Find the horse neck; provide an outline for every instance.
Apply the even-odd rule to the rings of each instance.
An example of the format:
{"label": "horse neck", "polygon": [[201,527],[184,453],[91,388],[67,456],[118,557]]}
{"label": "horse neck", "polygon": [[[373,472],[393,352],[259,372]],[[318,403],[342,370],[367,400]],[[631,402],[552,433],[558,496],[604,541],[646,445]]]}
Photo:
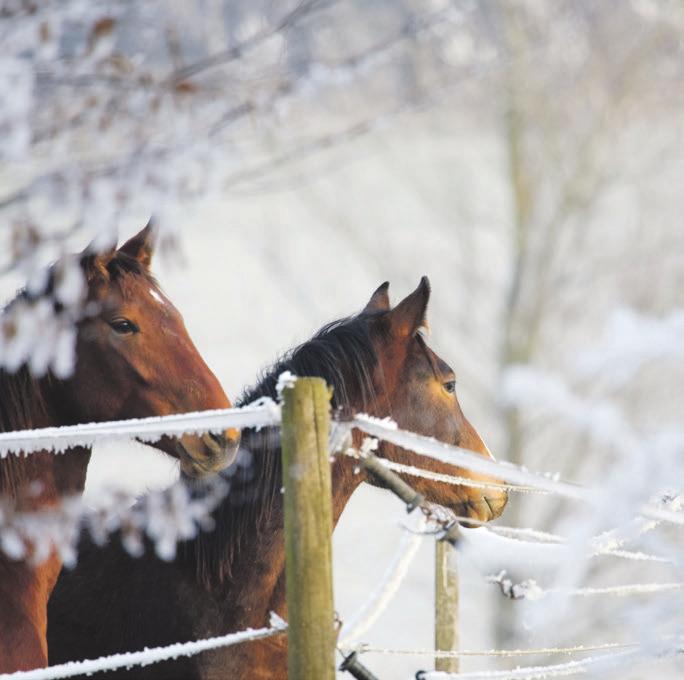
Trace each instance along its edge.
{"label": "horse neck", "polygon": [[[46,450],[20,457],[12,453],[0,461],[0,495],[12,497],[23,509],[35,509],[56,501],[60,496],[82,491],[84,487],[86,470],[90,455],[90,449],[80,447],[67,450],[63,455],[56,455]],[[60,404],[59,383],[49,378],[38,380],[31,376],[27,367],[23,367],[13,375],[0,370],[0,430],[5,432],[73,424],[74,420],[68,417],[58,408]]]}
{"label": "horse neck", "polygon": [[[266,483],[257,484],[258,492],[249,495],[239,483],[233,483],[229,493],[218,511],[216,528],[212,533],[203,535],[202,540],[213,542],[215,548],[220,543],[221,557],[219,563],[212,566],[210,590],[225,603],[224,611],[229,611],[230,626],[236,630],[248,626],[263,626],[270,610],[286,617],[284,577],[285,559],[284,534],[284,511],[282,493],[281,450],[279,445],[255,454],[252,461],[253,478]],[[336,524],[353,492],[362,480],[361,475],[354,475],[352,459],[337,459],[332,467],[333,523]],[[243,440],[243,445],[249,448],[251,438],[249,433]],[[195,553],[195,559],[201,561],[201,553]]]}
{"label": "horse neck", "polygon": [[[0,616],[0,640],[10,641],[6,647],[0,641],[0,671],[47,665],[47,650],[45,640],[47,625],[47,602],[61,568],[61,562],[55,552],[37,566],[28,561],[14,561],[0,554],[0,599],[8,616]],[[59,456],[47,450],[20,457],[12,452],[0,461],[0,502],[8,502],[19,511],[34,511],[57,503],[62,495],[81,491],[85,483],[85,473],[90,454],[89,450],[71,449]],[[31,377],[27,368],[22,368],[18,374],[0,373],[0,430],[7,431],[55,426],[65,424],[56,414],[54,397],[47,380],[38,382]],[[11,644],[11,640],[20,641],[19,645]]]}
{"label": "horse neck", "polygon": [[[332,500],[333,528],[335,528],[343,512],[353,493],[363,479],[361,475],[354,473],[355,463],[350,459],[342,459],[341,457],[336,459],[332,467]],[[269,606],[261,613],[263,621],[271,611],[275,612],[283,618],[287,619],[285,571],[284,518],[281,502],[281,513],[279,518],[277,544],[279,549],[278,560],[279,570],[273,587],[267,600],[256,599],[257,603],[267,601]]]}

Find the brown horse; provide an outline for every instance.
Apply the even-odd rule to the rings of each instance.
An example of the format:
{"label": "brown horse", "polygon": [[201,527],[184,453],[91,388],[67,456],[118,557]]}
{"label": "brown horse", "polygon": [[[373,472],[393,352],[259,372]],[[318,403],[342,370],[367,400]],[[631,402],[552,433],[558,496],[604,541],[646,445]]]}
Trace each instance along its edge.
{"label": "brown horse", "polygon": [[[231,492],[215,514],[216,529],[182,545],[175,563],[158,562],[149,550],[141,560],[130,557],[114,541],[103,550],[84,545],[75,571],[63,571],[50,603],[48,633],[51,664],[207,637],[265,625],[272,610],[285,617],[284,555],[281,455],[277,428],[263,431],[244,431],[237,462],[221,474],[231,483]],[[275,396],[276,382],[282,372],[322,377],[334,388],[333,407],[349,412],[360,411],[393,418],[401,426],[491,456],[481,439],[462,413],[455,394],[455,379],[452,369],[428,347],[421,333],[430,292],[428,281],[424,277],[416,291],[390,310],[386,284],[380,287],[359,315],[330,324],[280,362],[241,400],[244,404],[262,396]],[[112,674],[117,677],[204,679],[233,678],[270,679],[287,677],[286,638],[282,636],[150,666]],[[410,483],[430,500],[450,507],[459,514],[483,521],[498,517],[508,500],[501,487],[476,488],[412,478]],[[335,523],[364,476],[354,472],[354,460],[338,456],[333,463],[333,510]],[[392,460],[427,467],[437,472],[463,476],[494,484],[494,480],[382,443],[378,454]],[[355,444],[360,445],[361,434],[354,432]]]}
{"label": "brown horse", "polygon": [[[231,402],[189,338],[180,314],[166,298],[149,272],[152,255],[152,228],[150,224],[118,250],[98,255],[85,253],[79,260],[87,281],[86,315],[77,324],[76,364],[72,375],[66,380],[49,373],[43,378],[33,377],[26,365],[14,373],[0,371],[0,430],[4,431],[179,413],[229,407]],[[55,552],[42,564],[12,560],[0,554],[0,673],[47,665],[47,602],[62,565]],[[54,505],[63,496],[83,491],[90,451],[80,447],[57,456],[45,451],[23,456],[11,455],[0,461],[0,500],[18,510],[34,510]],[[181,460],[182,470],[190,476],[216,471],[233,461],[239,441],[239,432],[230,429],[221,436],[183,436],[179,439],[163,438],[154,446]],[[43,295],[56,305],[52,280]],[[25,290],[7,309],[20,300],[31,302],[31,295]]]}

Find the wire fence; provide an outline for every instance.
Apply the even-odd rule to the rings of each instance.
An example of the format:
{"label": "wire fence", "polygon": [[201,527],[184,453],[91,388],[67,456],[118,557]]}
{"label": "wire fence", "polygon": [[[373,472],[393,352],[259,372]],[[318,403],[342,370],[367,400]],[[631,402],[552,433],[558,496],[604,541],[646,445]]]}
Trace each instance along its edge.
{"label": "wire fence", "polygon": [[280,424],[280,406],[269,399],[262,399],[243,407],[136,419],[6,432],[0,433],[0,459],[12,453],[23,455],[46,451],[58,454],[75,447],[93,447],[98,441],[125,440],[135,439],[144,442],[155,442],[165,435],[176,436],[187,434],[218,433],[230,428],[262,427]]}
{"label": "wire fence", "polygon": [[280,618],[272,614],[270,627],[243,631],[222,636],[136,651],[117,654],[90,660],[75,661],[49,667],[0,675],[0,680],[56,680],[124,668],[128,669],[138,666],[145,666],[182,657],[191,657],[206,651],[232,646],[246,642],[264,639],[285,633],[288,625]]}
{"label": "wire fence", "polygon": [[[55,547],[65,562],[74,563],[78,536],[85,526],[100,543],[113,531],[122,529],[126,547],[134,554],[141,551],[143,535],[153,539],[160,558],[173,559],[176,542],[193,537],[199,529],[210,529],[210,514],[230,489],[222,482],[197,499],[180,484],[149,495],[132,507],[132,498],[113,493],[98,509],[87,509],[79,499],[66,499],[49,513],[19,513],[0,503],[0,547],[9,558],[41,560]],[[457,673],[422,671],[417,675],[421,680],[561,677],[621,666],[639,658],[663,658],[682,653],[681,641],[672,641],[656,653],[632,642],[516,650],[406,650],[375,647],[359,642],[395,596],[423,538],[447,539],[458,547],[458,520],[477,525],[477,520],[460,517],[419,499],[405,482],[400,494],[410,510],[420,506],[423,515],[415,528],[407,531],[381,580],[358,612],[343,625],[336,645],[344,655],[369,652],[449,658],[471,656],[520,656],[608,652],[601,655],[563,663],[510,670]],[[352,455],[362,463],[374,460],[390,475],[403,474],[449,484],[499,488],[522,493],[542,493],[591,504],[593,500],[591,489],[503,462],[497,462],[419,434],[401,430],[393,422],[358,414],[352,421],[337,423],[330,438],[330,453]],[[281,426],[281,405],[268,399],[240,408],[172,416],[16,432],[0,433],[0,456],[47,451],[59,453],[74,446],[93,446],[97,441],[134,439],[149,442],[162,436],[221,431],[230,428]],[[284,633],[288,624],[274,616],[268,628],[240,631],[228,635],[28,671],[0,675],[0,680],[52,680],[119,668],[146,665]],[[661,523],[684,524],[680,497],[665,497],[662,503],[645,506],[631,525],[597,536],[589,543],[589,556],[607,555],[630,560],[669,562],[669,558],[621,549],[630,538],[652,530]],[[541,588],[535,584],[515,583],[503,573],[490,578],[507,597],[535,599],[555,594],[582,596],[623,596],[674,592],[684,588],[683,582],[633,584],[566,591]],[[373,438],[384,440],[411,451],[466,470],[496,477],[501,483],[482,482],[458,475],[447,475],[374,457]],[[515,544],[563,549],[567,541],[561,536],[535,530],[501,526],[485,530]],[[355,428],[369,435],[360,450],[350,449],[347,435]]]}

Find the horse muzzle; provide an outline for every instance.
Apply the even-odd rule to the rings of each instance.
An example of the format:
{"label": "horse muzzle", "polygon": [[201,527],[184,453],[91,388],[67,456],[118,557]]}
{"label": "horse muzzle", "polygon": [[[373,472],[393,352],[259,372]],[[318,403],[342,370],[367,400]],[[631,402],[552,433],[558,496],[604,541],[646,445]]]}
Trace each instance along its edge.
{"label": "horse muzzle", "polygon": [[[497,489],[483,494],[476,498],[470,497],[462,503],[459,515],[470,518],[478,522],[488,522],[497,518],[502,514],[508,499],[508,495],[506,491]],[[467,526],[467,521],[462,523]]]}
{"label": "horse muzzle", "polygon": [[199,477],[217,472],[227,467],[233,463],[236,457],[240,442],[240,431],[232,428],[220,433],[207,433],[200,435],[183,435],[177,440],[177,450],[183,472],[190,477]]}

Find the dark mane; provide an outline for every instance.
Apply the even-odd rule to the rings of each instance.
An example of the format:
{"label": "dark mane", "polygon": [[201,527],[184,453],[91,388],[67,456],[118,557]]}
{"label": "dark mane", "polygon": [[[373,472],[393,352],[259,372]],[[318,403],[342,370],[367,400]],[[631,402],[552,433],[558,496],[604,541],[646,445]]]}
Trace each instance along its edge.
{"label": "dark mane", "polygon": [[349,407],[353,404],[369,406],[375,401],[373,372],[377,363],[377,359],[370,334],[368,321],[374,314],[365,313],[331,322],[324,326],[308,341],[290,350],[271,367],[262,373],[257,385],[244,391],[236,404],[242,406],[263,397],[277,398],[276,385],[281,374],[288,371],[296,376],[321,377],[333,388],[332,406],[336,409]]}
{"label": "dark mane", "polygon": [[[51,382],[55,380],[50,374],[41,378],[33,377],[27,365],[22,365],[13,373],[0,367],[0,432],[4,432],[51,426],[46,393]],[[20,458],[14,454],[10,454],[0,461],[0,496],[4,495],[15,496],[18,488],[27,479],[32,478],[33,457]],[[126,275],[142,276],[153,285],[157,285],[155,280],[137,260],[123,253],[118,252],[107,264],[107,270],[113,282],[121,282]],[[55,273],[56,265],[52,265],[46,278],[46,284],[42,291],[35,293],[23,288],[16,295],[2,310],[2,316],[8,313],[20,301],[33,301],[43,298],[52,299],[58,314],[62,306],[54,299]],[[89,255],[81,259],[81,265],[85,272],[94,267],[95,255]]]}
{"label": "dark mane", "polygon": [[[238,554],[249,531],[256,532],[262,523],[268,522],[279,499],[282,483],[279,428],[265,428],[260,431],[244,430],[238,460],[222,474],[231,486],[227,497],[214,515],[215,527],[210,533],[201,533],[191,544],[181,547],[181,555],[196,571],[197,579],[207,587],[231,578],[231,565]],[[372,410],[377,400],[373,377],[378,362],[370,332],[370,321],[378,313],[362,313],[327,324],[307,342],[291,350],[266,371],[256,386],[243,392],[238,405],[245,405],[263,397],[277,398],[276,386],[280,375],[287,370],[296,376],[321,377],[333,388],[332,408],[339,411]]]}
{"label": "dark mane", "polygon": [[106,268],[113,281],[118,281],[128,274],[141,277],[155,286],[159,285],[156,279],[144,265],[137,259],[119,251],[117,251],[115,256],[107,263]]}
{"label": "dark mane", "polygon": [[[14,374],[0,368],[0,432],[6,432],[44,426],[48,426],[48,418],[42,383],[31,375],[27,366],[23,366]],[[30,471],[27,466],[31,465],[33,457],[23,458],[11,453],[0,461],[0,495],[16,496],[18,489],[26,479],[30,477]]]}

